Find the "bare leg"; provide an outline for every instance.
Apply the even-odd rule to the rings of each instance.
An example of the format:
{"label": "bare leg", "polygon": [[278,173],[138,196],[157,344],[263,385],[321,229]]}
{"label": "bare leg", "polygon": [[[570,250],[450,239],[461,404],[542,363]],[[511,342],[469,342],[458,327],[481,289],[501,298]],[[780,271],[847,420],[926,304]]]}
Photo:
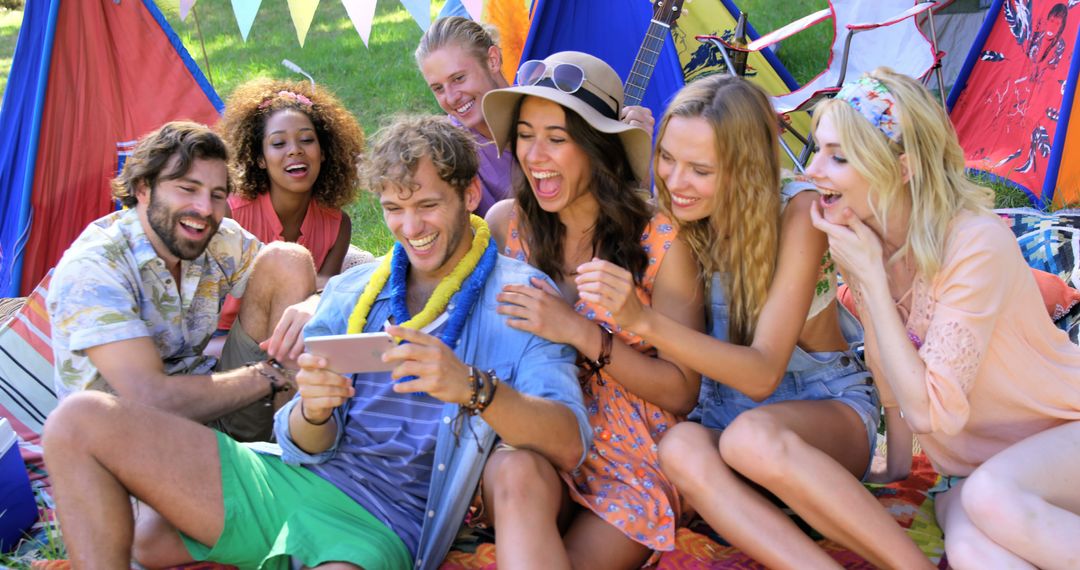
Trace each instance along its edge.
{"label": "bare leg", "polygon": [[563,482],[550,462],[534,451],[516,450],[498,450],[490,456],[484,471],[484,501],[495,524],[497,543],[496,551],[497,565],[502,568],[569,569],[571,564],[560,536],[559,515],[568,508],[569,503]]}
{"label": "bare leg", "polygon": [[822,534],[850,548],[877,566],[884,568],[931,568],[930,561],[858,480],[866,468],[870,455],[865,426],[853,409],[837,401],[792,401],[764,406],[742,413],[721,436],[719,447],[722,458],[731,468],[773,493]]}
{"label": "bare leg", "polygon": [[238,320],[247,334],[258,343],[269,338],[285,309],[308,298],[315,290],[315,269],[310,253],[301,245],[285,242],[274,242],[263,247],[257,256],[242,299]]}
{"label": "bare leg", "polygon": [[[274,242],[263,247],[255,259],[254,266],[243,296],[238,319],[233,326],[241,328],[232,332],[223,348],[225,358],[218,363],[222,369],[242,366],[253,358],[263,358],[263,353],[254,347],[247,348],[238,338],[237,332],[246,333],[257,345],[269,339],[287,308],[306,299],[314,292],[315,280],[314,266],[309,251],[296,243]],[[239,441],[266,441],[272,438],[273,413],[296,395],[292,389],[276,393],[270,408],[261,399],[221,417],[215,427]],[[290,331],[282,341],[286,346],[291,346],[301,335],[300,325],[286,327]],[[296,363],[282,358],[281,363],[287,367],[297,369]]]}
{"label": "bare leg", "polygon": [[69,397],[49,416],[44,433],[45,455],[64,538],[73,564],[80,568],[129,568],[132,550],[133,522],[129,494],[148,504],[176,527],[199,542],[213,546],[222,532],[224,516],[218,447],[214,433],[208,428],[178,416],[101,393],[83,392]]}
{"label": "bare leg", "polygon": [[573,568],[582,570],[621,569],[638,569],[648,558],[651,553],[649,548],[629,538],[621,531],[590,511],[582,509],[575,518],[564,538]]}
{"label": "bare leg", "polygon": [[1041,432],[1015,444],[994,456],[977,469],[965,482],[962,498],[963,509],[977,529],[1005,549],[1040,568],[1080,568],[1080,551],[1076,542],[1080,534],[1080,422],[1073,422]]}
{"label": "bare leg", "polygon": [[132,552],[133,558],[146,568],[167,568],[184,564],[193,561],[176,528],[148,505],[141,502],[135,505],[135,518],[134,539]]}
{"label": "bare leg", "polygon": [[963,507],[962,490],[966,484],[966,480],[945,492],[938,495],[935,500],[935,509],[938,522],[944,532],[946,553],[951,567],[958,570],[991,568],[1010,570],[1033,570],[1033,566],[1005,549],[977,529]]}
{"label": "bare leg", "polygon": [[683,422],[673,427],[660,442],[659,455],[663,471],[710,526],[728,541],[765,566],[772,568],[839,568],[838,564],[822,550],[778,508],[743,480],[724,463],[718,449],[719,434],[695,423]]}

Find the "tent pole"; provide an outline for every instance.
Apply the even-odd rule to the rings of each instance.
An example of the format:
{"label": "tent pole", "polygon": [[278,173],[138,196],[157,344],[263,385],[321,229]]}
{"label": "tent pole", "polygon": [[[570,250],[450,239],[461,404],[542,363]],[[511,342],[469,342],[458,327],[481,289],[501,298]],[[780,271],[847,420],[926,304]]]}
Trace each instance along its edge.
{"label": "tent pole", "polygon": [[931,41],[934,52],[934,65],[933,70],[936,76],[938,82],[939,94],[943,108],[948,109],[946,104],[945,95],[945,85],[943,81],[942,65],[940,59],[941,55],[939,50],[935,24],[934,21],[934,10],[940,8],[932,8],[927,11],[927,15],[931,34]]}
{"label": "tent pole", "polygon": [[191,13],[195,22],[198,36],[199,36],[200,44],[208,77],[212,87],[216,90],[208,57],[203,36],[197,15],[196,7],[192,4],[191,9]]}

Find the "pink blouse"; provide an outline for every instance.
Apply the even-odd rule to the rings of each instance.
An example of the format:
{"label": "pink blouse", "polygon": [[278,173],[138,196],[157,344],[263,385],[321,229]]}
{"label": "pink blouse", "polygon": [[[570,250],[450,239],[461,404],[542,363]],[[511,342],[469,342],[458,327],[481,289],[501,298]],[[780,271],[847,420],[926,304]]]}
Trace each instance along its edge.
{"label": "pink blouse", "polygon": [[[965,476],[995,454],[1026,437],[1073,420],[1080,420],[1080,350],[1049,318],[1035,281],[1012,233],[997,216],[964,213],[953,222],[946,241],[944,265],[930,283],[918,276],[913,285],[907,328],[926,367],[925,382],[930,401],[931,432],[917,435],[922,446],[938,473]],[[875,337],[867,335],[867,363],[876,376],[882,377]],[[885,406],[897,405],[887,387],[881,391]]]}
{"label": "pink blouse", "polygon": [[[300,235],[296,242],[309,250],[314,260],[316,271],[320,269],[339,235],[342,213],[340,209],[327,208],[311,200],[300,229]],[[253,201],[237,195],[231,195],[228,200],[233,219],[264,243],[282,240],[283,227],[273,207],[269,192],[258,195]],[[218,327],[221,331],[229,329],[238,314],[240,303],[237,299],[228,296],[223,307]]]}

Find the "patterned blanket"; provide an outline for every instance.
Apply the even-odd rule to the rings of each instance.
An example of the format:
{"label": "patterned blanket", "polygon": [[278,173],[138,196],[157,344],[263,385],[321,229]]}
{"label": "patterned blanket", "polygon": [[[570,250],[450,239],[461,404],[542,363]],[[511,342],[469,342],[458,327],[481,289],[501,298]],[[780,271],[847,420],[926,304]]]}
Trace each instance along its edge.
{"label": "patterned blanket", "polygon": [[[44,418],[57,402],[51,385],[52,357],[48,342],[50,333],[43,303],[48,276],[11,320],[0,323],[0,416],[11,419],[20,437],[20,448],[42,502],[42,521],[36,529],[39,539],[53,518],[47,491],[47,477],[42,464],[39,436]],[[1045,213],[1030,209],[1010,209],[998,211],[1017,237],[1022,251],[1032,267],[1057,275],[1072,287],[1080,289],[1080,210]],[[936,477],[924,455],[915,457],[912,475],[905,481],[885,486],[870,486],[871,491],[929,557],[944,569],[942,535],[935,522],[932,502],[925,493],[935,482]],[[761,567],[734,548],[723,544],[702,521],[697,521],[676,535],[677,549],[660,557],[658,569],[728,569]],[[490,536],[467,532],[461,535],[443,565],[444,570],[495,569],[494,545]],[[826,539],[820,545],[846,568],[872,568],[869,564],[853,553]],[[1057,323],[1080,345],[1080,304]],[[37,561],[33,567],[60,570],[68,568],[67,561]],[[187,566],[188,570],[207,570],[229,567],[202,564]]]}
{"label": "patterned blanket", "polygon": [[[1064,210],[1052,213],[1047,213],[1027,208],[1003,209],[997,211],[1016,236],[1024,257],[1032,267],[1056,275],[1073,288],[1080,289],[1080,210]],[[1073,343],[1080,344],[1080,305],[1076,305],[1064,318],[1056,320],[1060,329],[1067,331]]]}
{"label": "patterned blanket", "polygon": [[[948,564],[943,560],[944,548],[943,535],[936,522],[932,500],[928,498],[927,491],[935,484],[937,477],[924,454],[914,457],[912,472],[907,480],[887,485],[867,485],[871,492],[929,558],[943,570]],[[655,567],[659,570],[714,570],[765,569],[736,548],[724,544],[702,520],[696,518],[689,526],[678,531],[675,550],[663,554]],[[495,547],[489,535],[466,531],[459,538],[440,570],[496,570]],[[845,568],[871,570],[875,567],[858,555],[831,541],[823,539],[818,541],[822,548]]]}

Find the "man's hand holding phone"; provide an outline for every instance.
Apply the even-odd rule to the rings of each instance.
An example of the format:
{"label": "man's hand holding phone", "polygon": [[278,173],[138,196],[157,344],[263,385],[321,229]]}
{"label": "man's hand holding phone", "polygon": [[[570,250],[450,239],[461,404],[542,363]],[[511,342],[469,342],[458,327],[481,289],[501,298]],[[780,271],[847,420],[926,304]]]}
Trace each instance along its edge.
{"label": "man's hand holding phone", "polygon": [[328,420],[334,409],[341,405],[354,396],[355,392],[350,379],[328,369],[328,361],[323,357],[304,352],[297,361],[301,368],[296,378],[304,418],[310,423],[318,425]]}
{"label": "man's hand holding phone", "polygon": [[460,361],[452,350],[437,337],[419,331],[398,326],[388,326],[385,332],[407,341],[386,352],[382,357],[384,361],[395,366],[392,372],[392,378],[397,381],[403,378],[414,377],[408,381],[398,382],[393,386],[394,391],[400,393],[425,392],[442,402],[464,404],[470,401],[469,367]]}

